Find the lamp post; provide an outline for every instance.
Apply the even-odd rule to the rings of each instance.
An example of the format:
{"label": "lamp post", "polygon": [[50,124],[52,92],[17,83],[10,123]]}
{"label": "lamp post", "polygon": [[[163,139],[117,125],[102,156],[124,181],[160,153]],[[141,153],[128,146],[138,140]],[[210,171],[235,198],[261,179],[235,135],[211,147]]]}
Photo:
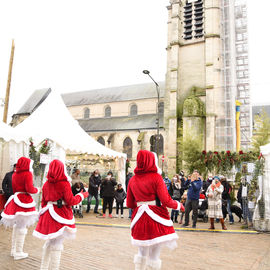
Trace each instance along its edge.
{"label": "lamp post", "polygon": [[157,108],[157,137],[156,143],[157,151],[156,149],[157,153],[157,157],[159,160],[159,127],[160,129],[159,121],[160,123],[159,115],[159,111],[160,95],[160,91],[158,83],[156,82],[150,74],[150,71],[146,70],[143,70],[143,73],[149,76],[151,80],[155,83],[156,87],[158,101]]}

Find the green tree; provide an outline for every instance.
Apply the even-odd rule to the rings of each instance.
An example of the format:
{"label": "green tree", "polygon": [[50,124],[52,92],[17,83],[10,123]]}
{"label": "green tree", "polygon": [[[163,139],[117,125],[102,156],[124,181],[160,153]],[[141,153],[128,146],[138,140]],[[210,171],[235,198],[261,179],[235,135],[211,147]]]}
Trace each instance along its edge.
{"label": "green tree", "polygon": [[255,152],[260,152],[260,146],[262,146],[270,142],[270,119],[265,110],[263,108],[262,112],[254,117],[254,129],[252,139],[252,150]]}
{"label": "green tree", "polygon": [[190,137],[185,138],[183,142],[183,156],[184,166],[188,173],[192,173],[194,169],[195,169],[199,170],[201,174],[203,174],[205,170],[205,166],[202,161],[201,159],[202,147],[202,141],[200,137],[199,136],[194,138],[195,137],[188,136]]}

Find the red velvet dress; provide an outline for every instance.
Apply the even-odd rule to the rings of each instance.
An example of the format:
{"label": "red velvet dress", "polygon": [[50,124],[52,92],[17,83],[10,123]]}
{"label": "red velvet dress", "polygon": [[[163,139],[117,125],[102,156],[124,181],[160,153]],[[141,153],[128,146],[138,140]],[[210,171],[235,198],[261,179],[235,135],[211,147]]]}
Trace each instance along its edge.
{"label": "red velvet dress", "polygon": [[[59,236],[63,236],[67,238],[71,238],[75,237],[76,231],[75,224],[75,220],[73,215],[72,206],[77,204],[81,202],[84,197],[80,193],[75,196],[74,197],[71,190],[71,186],[67,179],[66,175],[64,173],[64,166],[62,162],[58,160],[53,160],[50,165],[49,170],[47,177],[48,179],[43,186],[42,191],[42,200],[41,204],[42,208],[40,212],[40,217],[37,225],[35,231],[34,229],[33,235],[41,239],[47,240],[48,239],[53,239]],[[56,203],[58,199],[62,200],[62,207],[58,209],[57,203]]]}
{"label": "red velvet dress", "polygon": [[5,204],[5,208],[2,214],[1,213],[2,218],[1,222],[6,226],[12,226],[15,224],[19,224],[26,227],[33,225],[37,221],[38,217],[38,213],[35,207],[36,204],[33,199],[31,195],[32,194],[38,193],[39,190],[33,186],[33,175],[30,169],[32,163],[30,159],[22,157],[17,161],[16,170],[12,177],[12,188],[14,193]]}
{"label": "red velvet dress", "polygon": [[[178,237],[174,230],[172,221],[171,221],[167,207],[179,210],[180,206],[179,202],[172,200],[168,192],[165,184],[160,174],[157,173],[158,169],[154,153],[144,150],[140,150],[137,156],[137,166],[135,170],[135,176],[133,176],[129,182],[127,196],[127,207],[134,209],[132,217],[131,229],[132,243],[133,245],[142,246],[149,246],[157,244],[165,244],[172,248],[176,247],[176,241]],[[150,201],[154,201],[158,197],[161,203],[161,206],[156,206],[154,202],[150,203]]]}

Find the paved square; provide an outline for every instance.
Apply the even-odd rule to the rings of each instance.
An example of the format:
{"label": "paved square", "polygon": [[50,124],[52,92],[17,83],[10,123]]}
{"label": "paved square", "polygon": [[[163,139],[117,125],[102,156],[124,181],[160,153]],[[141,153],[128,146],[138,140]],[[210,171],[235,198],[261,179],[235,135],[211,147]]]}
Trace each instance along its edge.
{"label": "paved square", "polygon": [[[232,232],[206,232],[209,224],[198,222],[196,231],[189,231],[181,228],[177,223],[175,227],[179,236],[178,247],[174,252],[164,247],[161,257],[163,264],[161,269],[180,270],[215,270],[219,269],[248,270],[253,270],[257,269],[270,270],[270,234],[239,233],[240,225],[237,223],[231,226],[227,225]],[[76,241],[65,241],[61,261],[61,265],[60,269],[107,270],[129,270],[134,269],[133,261],[133,257],[136,251],[135,247],[131,246],[129,226],[130,221],[127,217],[127,211],[125,211],[125,219],[117,218],[109,219],[97,218],[93,213],[85,214],[83,219],[77,219],[76,221],[81,223],[77,225],[78,230]],[[10,251],[11,229],[6,230],[2,225],[0,228],[0,250],[1,254],[0,259],[1,270],[6,270],[15,269],[22,270],[39,269],[40,265],[42,248],[44,241],[37,239],[32,236],[33,227],[30,229],[26,239],[24,251],[29,253],[29,258],[14,262],[10,255]],[[215,224],[216,228],[220,229],[220,224]]]}

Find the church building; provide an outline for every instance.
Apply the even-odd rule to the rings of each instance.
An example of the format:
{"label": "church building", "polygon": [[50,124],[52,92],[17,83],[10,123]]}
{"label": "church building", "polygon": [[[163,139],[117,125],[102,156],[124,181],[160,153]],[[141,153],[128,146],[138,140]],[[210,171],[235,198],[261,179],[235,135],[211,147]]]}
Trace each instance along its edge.
{"label": "church building", "polygon": [[[160,92],[160,104],[158,105],[156,84],[152,83],[116,87],[63,94],[63,99],[68,109],[84,130],[102,144],[115,150],[126,153],[131,162],[132,167],[135,167],[136,154],[141,149],[157,151],[157,121],[159,118],[159,155],[165,155],[164,171],[173,174],[181,168],[181,148],[186,138],[198,138],[205,150],[235,150],[236,146],[235,121],[235,100],[241,101],[241,141],[242,149],[248,147],[251,135],[251,112],[249,90],[249,82],[247,24],[247,9],[245,0],[170,0],[168,8],[167,69],[164,82],[159,82]],[[35,110],[38,106],[50,93],[50,89],[36,90],[21,109],[13,117],[12,124],[16,125]]]}

